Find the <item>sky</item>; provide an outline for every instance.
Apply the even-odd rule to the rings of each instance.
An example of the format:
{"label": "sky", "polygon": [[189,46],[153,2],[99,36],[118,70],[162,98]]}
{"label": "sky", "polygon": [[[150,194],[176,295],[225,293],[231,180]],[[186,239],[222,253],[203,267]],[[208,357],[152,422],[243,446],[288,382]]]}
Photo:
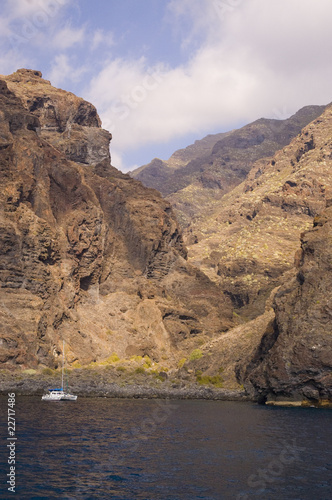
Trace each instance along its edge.
{"label": "sky", "polygon": [[329,104],[332,100],[332,28],[332,0],[0,0],[0,74],[10,74],[20,67],[43,71],[43,77],[57,87],[73,92],[94,104],[102,120],[102,127],[112,132],[111,153],[113,165],[125,172],[148,163],[154,158],[168,159],[174,151],[208,135],[238,128],[259,118],[285,119],[303,106],[311,104]]}

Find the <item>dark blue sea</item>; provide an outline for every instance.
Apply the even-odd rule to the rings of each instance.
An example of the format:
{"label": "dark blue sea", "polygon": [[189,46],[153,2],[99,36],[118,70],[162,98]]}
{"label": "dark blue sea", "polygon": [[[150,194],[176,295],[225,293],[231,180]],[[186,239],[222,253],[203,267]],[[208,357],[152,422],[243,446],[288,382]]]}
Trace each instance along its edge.
{"label": "dark blue sea", "polygon": [[0,423],[1,441],[1,499],[69,499],[160,500],[219,500],[223,499],[330,500],[332,496],[332,411],[323,409],[266,407],[249,403],[212,401],[131,400],[98,398],[80,398],[75,402],[46,403],[35,397],[17,397],[15,411],[16,426],[15,457],[15,493],[8,491],[7,474],[9,469],[8,460],[7,398],[1,397]]}

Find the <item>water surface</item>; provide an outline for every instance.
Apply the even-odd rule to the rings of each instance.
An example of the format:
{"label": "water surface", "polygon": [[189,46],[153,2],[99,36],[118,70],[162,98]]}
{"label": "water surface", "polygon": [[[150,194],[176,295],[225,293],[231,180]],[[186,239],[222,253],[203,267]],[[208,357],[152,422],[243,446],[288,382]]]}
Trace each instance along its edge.
{"label": "water surface", "polygon": [[16,451],[16,494],[8,493],[5,475],[8,471],[6,443],[7,431],[7,399],[1,397],[2,472],[0,498],[37,499],[53,499],[178,500],[266,499],[330,500],[332,496],[331,410],[265,407],[242,402],[135,400],[96,398],[80,398],[75,402],[44,402],[35,397],[19,397],[16,406],[17,444]]}

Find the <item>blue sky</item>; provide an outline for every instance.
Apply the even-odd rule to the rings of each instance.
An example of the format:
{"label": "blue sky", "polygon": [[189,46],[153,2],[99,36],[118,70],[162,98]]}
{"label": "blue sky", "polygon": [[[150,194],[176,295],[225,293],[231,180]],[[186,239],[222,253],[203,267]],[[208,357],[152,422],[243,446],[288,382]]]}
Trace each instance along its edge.
{"label": "blue sky", "polygon": [[329,0],[195,0],[1,0],[0,37],[1,45],[0,74],[9,74],[22,67],[37,69],[55,85],[85,98],[96,106],[105,128],[113,134],[111,152],[113,165],[125,171],[149,162],[155,157],[166,159],[177,149],[186,146],[205,135],[233,129],[261,117],[285,118],[306,104],[326,104],[332,101],[332,70],[330,59],[332,48],[332,33],[330,26],[332,6]]}

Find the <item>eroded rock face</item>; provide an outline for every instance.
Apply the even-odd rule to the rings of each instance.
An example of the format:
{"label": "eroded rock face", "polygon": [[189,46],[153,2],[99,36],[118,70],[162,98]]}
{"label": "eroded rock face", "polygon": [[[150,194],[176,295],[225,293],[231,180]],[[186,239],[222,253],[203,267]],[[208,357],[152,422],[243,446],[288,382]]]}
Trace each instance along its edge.
{"label": "eroded rock face", "polygon": [[332,398],[332,307],[331,284],[332,262],[332,205],[319,216],[315,218],[314,229],[303,234],[301,240],[301,252],[297,256],[298,268],[293,280],[281,287],[274,299],[275,319],[265,333],[260,344],[251,361],[242,372],[242,379],[264,398],[287,397],[315,400]]}
{"label": "eroded rock face", "polygon": [[232,299],[239,325],[202,346],[200,359],[186,363],[179,373],[180,377],[195,379],[199,370],[201,380],[223,381],[224,387],[234,388],[243,384],[252,396],[259,399],[293,399],[314,401],[331,398],[331,289],[331,210],[332,186],[331,167],[332,109],[330,105],[321,116],[305,127],[289,145],[276,153],[273,158],[263,159],[255,163],[246,180],[223,198],[210,217],[206,217],[204,226],[198,221],[193,223],[193,234],[196,238],[189,247],[189,259],[221,286]]}
{"label": "eroded rock face", "polygon": [[13,74],[6,77],[7,86],[21,101],[26,110],[38,117],[40,125],[39,132],[40,136],[57,149],[65,153],[68,159],[85,164],[96,164],[105,159],[110,159],[109,144],[112,136],[108,131],[101,129],[101,121],[94,106],[71,93],[52,87],[49,81],[43,79],[40,71],[21,69]]}
{"label": "eroded rock face", "polygon": [[286,274],[294,268],[294,256],[299,247],[301,233],[309,229],[312,225],[314,218],[324,210],[332,191],[332,179],[331,174],[332,162],[331,155],[332,107],[328,106],[322,115],[305,127],[297,137],[286,147],[276,153],[273,157],[260,160],[254,164],[245,181],[224,197],[216,206],[212,215],[205,218],[203,226],[201,221],[192,223],[192,234],[197,236],[197,242],[192,241],[188,248],[190,261],[197,266],[220,285],[231,298],[238,314],[247,319],[251,319],[264,312],[265,303],[272,290],[283,282]]}
{"label": "eroded rock face", "polygon": [[215,207],[225,195],[244,180],[255,162],[260,159],[272,155],[286,145],[309,123],[324,111],[325,106],[306,106],[289,118],[284,120],[266,119],[262,118],[239,129],[220,134],[210,135],[186,148],[175,152],[166,162],[155,158],[150,164],[141,167],[132,173],[133,177],[142,181],[144,185],[158,189],[171,203],[182,226],[185,230],[185,236],[192,229],[198,233],[203,232],[207,216],[214,212]]}
{"label": "eroded rock face", "polygon": [[164,359],[175,363],[182,351],[190,348],[198,335],[212,337],[232,325],[230,304],[217,286],[186,261],[186,251],[178,225],[170,205],[155,191],[121,173],[110,165],[108,149],[110,134],[100,128],[100,120],[93,106],[71,94],[54,88],[35,71],[20,70],[0,81],[1,138],[0,147],[0,172],[1,182],[0,205],[0,365],[7,368],[24,367],[57,366],[63,338],[67,343],[67,361],[72,364],[76,360],[83,364],[108,357],[114,352],[125,358],[136,354],[147,355],[156,360]]}

